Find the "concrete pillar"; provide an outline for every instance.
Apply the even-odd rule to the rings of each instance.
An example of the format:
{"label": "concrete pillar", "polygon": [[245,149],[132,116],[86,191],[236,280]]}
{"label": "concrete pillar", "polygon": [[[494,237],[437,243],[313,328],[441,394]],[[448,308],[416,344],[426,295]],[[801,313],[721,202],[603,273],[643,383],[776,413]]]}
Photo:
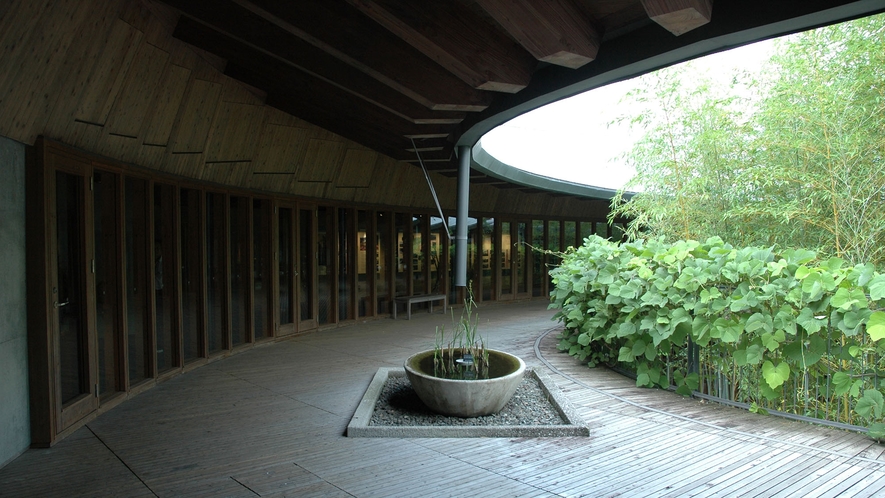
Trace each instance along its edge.
{"label": "concrete pillar", "polygon": [[28,379],[26,304],[25,255],[25,145],[0,136],[0,263],[0,351],[0,425],[0,467],[5,465],[25,451],[30,445],[29,402]]}

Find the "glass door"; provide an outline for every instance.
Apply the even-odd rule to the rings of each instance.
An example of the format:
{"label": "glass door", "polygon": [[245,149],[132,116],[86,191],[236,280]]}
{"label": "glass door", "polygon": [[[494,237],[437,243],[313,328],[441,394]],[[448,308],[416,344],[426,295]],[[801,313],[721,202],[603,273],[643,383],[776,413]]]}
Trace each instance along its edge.
{"label": "glass door", "polygon": [[123,390],[124,381],[121,372],[120,358],[122,349],[121,320],[119,309],[121,303],[120,280],[119,230],[120,222],[120,174],[96,170],[93,174],[93,205],[94,209],[93,224],[95,247],[95,283],[96,317],[99,388],[99,396],[103,401],[108,396]]}
{"label": "glass door", "polygon": [[512,230],[515,224],[509,221],[502,221],[500,224],[501,229],[499,245],[500,249],[499,279],[500,287],[498,298],[500,300],[508,300],[513,298],[513,265],[513,251],[516,245],[513,243]]}
{"label": "glass door", "polygon": [[530,224],[524,221],[520,221],[513,224],[512,243],[511,255],[512,261],[511,265],[513,274],[513,290],[517,297],[528,297],[531,287],[531,275],[529,253],[529,249],[527,246],[527,241],[529,237]]}
{"label": "glass door", "polygon": [[206,356],[205,347],[206,341],[204,325],[205,321],[205,313],[203,273],[204,240],[202,219],[203,201],[201,191],[182,188],[180,192],[180,239],[182,331],[183,335],[183,358],[186,363]]}
{"label": "glass door", "polygon": [[230,283],[230,328],[233,348],[253,341],[250,304],[251,300],[251,261],[250,226],[251,216],[249,199],[237,196],[230,196],[230,212],[229,263],[228,272]]}
{"label": "glass door", "polygon": [[228,348],[229,340],[228,324],[227,255],[226,208],[226,196],[220,193],[208,192],[205,199],[206,203],[205,207],[206,241],[205,269],[207,277],[206,291],[208,352],[210,356]]}
{"label": "glass door", "polygon": [[271,241],[272,209],[270,200],[264,199],[253,199],[252,263],[252,310],[254,338],[255,342],[275,335],[272,329],[273,317],[273,293],[271,274],[272,260]]}
{"label": "glass door", "polygon": [[530,224],[524,221],[504,221],[500,224],[501,228],[499,247],[500,247],[500,291],[499,300],[528,297],[531,284],[531,276],[528,249],[526,244],[529,234]]}
{"label": "glass door", "polygon": [[295,305],[296,287],[294,283],[295,276],[294,237],[294,226],[293,209],[289,207],[278,207],[277,212],[277,248],[276,269],[278,277],[277,288],[277,315],[279,319],[279,329],[276,335],[288,335],[295,332]]}
{"label": "glass door", "polygon": [[298,292],[298,331],[316,329],[318,325],[317,318],[317,252],[314,248],[316,243],[316,226],[315,221],[317,216],[315,207],[302,207],[298,209],[296,253],[297,263],[295,274],[295,287]]}
{"label": "glass door", "polygon": [[87,302],[88,288],[94,284],[91,272],[86,270],[92,262],[89,256],[91,247],[87,247],[86,226],[87,176],[56,170],[54,176],[55,190],[54,225],[51,229],[52,247],[56,256],[52,262],[50,303],[51,307],[50,326],[55,330],[56,348],[59,368],[57,380],[59,387],[57,394],[61,413],[56,429],[58,433],[98,407],[95,340],[95,328],[89,319],[90,308],[94,303]]}
{"label": "glass door", "polygon": [[175,227],[176,217],[175,209],[177,192],[173,185],[163,184],[154,184],[153,209],[154,237],[153,241],[154,311],[154,326],[157,373],[161,374],[181,366],[180,353],[179,300],[176,270],[178,253]]}

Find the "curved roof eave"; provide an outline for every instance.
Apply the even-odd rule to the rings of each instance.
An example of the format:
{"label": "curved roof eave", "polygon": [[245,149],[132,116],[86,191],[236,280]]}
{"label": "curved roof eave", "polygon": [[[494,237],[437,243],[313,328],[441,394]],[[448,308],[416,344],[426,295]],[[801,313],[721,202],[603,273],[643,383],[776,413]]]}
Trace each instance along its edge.
{"label": "curved roof eave", "polygon": [[508,108],[474,124],[461,135],[456,145],[470,147],[472,151],[471,167],[485,174],[527,187],[592,198],[611,199],[617,191],[550,178],[528,172],[499,161],[482,148],[481,137],[494,128],[518,116],[548,104],[612,83],[628,79],[665,67],[699,57],[727,50],[758,41],[810,29],[876,13],[883,10],[882,0],[863,0],[795,18],[703,40],[631,64],[627,64],[560,88]]}
{"label": "curved roof eave", "polygon": [[472,167],[489,176],[505,180],[511,183],[530,188],[534,188],[582,197],[609,200],[616,194],[618,190],[586,185],[536,174],[509,165],[497,159],[482,147],[481,138],[472,149]]}

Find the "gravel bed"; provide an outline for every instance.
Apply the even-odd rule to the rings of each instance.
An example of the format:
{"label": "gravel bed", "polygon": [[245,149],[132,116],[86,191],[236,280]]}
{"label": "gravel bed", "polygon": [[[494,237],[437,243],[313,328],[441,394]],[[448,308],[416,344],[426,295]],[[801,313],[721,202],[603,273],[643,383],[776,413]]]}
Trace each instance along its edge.
{"label": "gravel bed", "polygon": [[499,413],[486,416],[467,418],[439,415],[429,410],[420,400],[412,388],[407,377],[389,377],[382,390],[369,423],[370,426],[531,426],[562,425],[567,423],[550,402],[536,379],[532,376],[526,375],[512,398]]}

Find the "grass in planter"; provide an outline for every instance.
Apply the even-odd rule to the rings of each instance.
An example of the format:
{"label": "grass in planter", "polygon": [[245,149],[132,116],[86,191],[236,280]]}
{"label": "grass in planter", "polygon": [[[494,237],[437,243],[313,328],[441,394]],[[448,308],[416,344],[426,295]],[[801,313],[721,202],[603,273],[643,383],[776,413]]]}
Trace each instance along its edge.
{"label": "grass in planter", "polygon": [[453,328],[451,341],[446,341],[445,326],[437,327],[435,335],[435,343],[433,361],[433,376],[441,378],[460,380],[485,379],[489,378],[489,356],[484,341],[478,332],[478,315],[474,311],[476,307],[471,286],[469,283],[466,290],[468,294],[460,318],[456,320],[452,310],[452,316]]}

